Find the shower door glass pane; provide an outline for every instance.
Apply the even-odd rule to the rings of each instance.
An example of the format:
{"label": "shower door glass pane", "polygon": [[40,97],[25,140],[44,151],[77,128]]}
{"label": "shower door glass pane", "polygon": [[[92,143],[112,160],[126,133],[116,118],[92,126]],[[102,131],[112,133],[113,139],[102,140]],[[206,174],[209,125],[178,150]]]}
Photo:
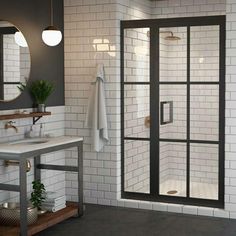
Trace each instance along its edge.
{"label": "shower door glass pane", "polygon": [[219,137],[218,132],[219,134],[219,85],[207,85],[201,84],[203,85],[191,85],[190,94],[191,95],[190,102],[191,106],[190,111],[190,136],[191,140],[212,141],[218,141]]}
{"label": "shower door glass pane", "polygon": [[182,141],[187,139],[187,27],[170,27],[159,29],[159,77],[159,136],[160,140],[159,145],[159,194],[163,195],[179,197],[186,197],[187,195],[186,181],[187,163],[186,142]]}
{"label": "shower door glass pane", "polygon": [[150,134],[150,119],[149,121],[150,113],[150,86],[148,85],[126,84],[124,88],[124,135],[125,137],[134,138],[149,138]]}
{"label": "shower door glass pane", "polygon": [[125,29],[124,32],[124,81],[127,82],[149,82],[150,80],[150,32],[149,28],[136,28],[134,29]]}
{"label": "shower door glass pane", "polygon": [[187,87],[188,86],[184,85],[164,84],[160,84],[160,105],[159,109],[160,115],[160,138],[165,139],[186,139],[186,128],[187,124],[186,120],[187,116],[186,117],[187,112],[186,108],[187,103],[186,99],[186,91]]}
{"label": "shower door glass pane", "polygon": [[124,178],[124,191],[131,193],[143,193],[147,194],[150,193],[150,141],[148,140],[150,137],[150,28],[129,28],[124,30],[124,65],[124,82],[123,89],[124,87],[123,108],[123,131],[124,139],[123,144],[124,152],[123,156]]}
{"label": "shower door glass pane", "polygon": [[[190,109],[190,151],[189,155],[190,171],[190,197],[195,198],[218,200],[219,174],[219,143],[219,119],[220,115],[219,108],[219,97],[220,85],[219,81],[220,69],[220,26],[196,26],[190,27]],[[198,143],[194,143],[194,140],[198,140]]]}
{"label": "shower door glass pane", "polygon": [[214,25],[212,26],[195,26],[190,28],[190,57],[191,67],[190,65],[191,71],[191,81],[200,81],[207,82],[214,81],[219,82],[219,64],[220,42],[219,35],[220,29],[218,25]]}
{"label": "shower door glass pane", "polygon": [[168,142],[160,142],[160,163],[159,178],[160,182],[159,187],[159,194],[163,195],[174,196],[186,196],[186,143]]}
{"label": "shower door glass pane", "polygon": [[124,190],[127,192],[146,193],[150,193],[150,147],[149,149],[150,144],[149,141],[142,141],[126,140],[124,144]]}
{"label": "shower door glass pane", "polygon": [[160,81],[175,81],[173,82],[182,81],[186,81],[187,75],[187,27],[172,27],[170,28],[160,28],[159,32],[160,62],[159,60],[160,66]]}
{"label": "shower door glass pane", "polygon": [[190,197],[196,198],[211,199],[218,200],[218,172],[219,166],[218,149],[218,145],[210,144],[191,144],[190,147]]}

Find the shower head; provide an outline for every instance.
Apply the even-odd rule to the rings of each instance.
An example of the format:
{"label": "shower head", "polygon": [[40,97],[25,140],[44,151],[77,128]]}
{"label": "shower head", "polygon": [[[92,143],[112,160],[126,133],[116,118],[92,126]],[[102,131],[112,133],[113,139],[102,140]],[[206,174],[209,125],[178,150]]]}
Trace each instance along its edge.
{"label": "shower head", "polygon": [[169,32],[171,35],[165,37],[165,40],[174,41],[182,39],[181,38],[177,36],[174,35],[172,31],[169,31]]}
{"label": "shower head", "polygon": [[[177,36],[174,35],[172,31],[160,31],[160,33],[168,33],[172,35],[167,36],[164,38],[165,40],[174,41],[181,40],[181,38]],[[149,39],[150,35],[150,31],[147,31],[147,36]]]}

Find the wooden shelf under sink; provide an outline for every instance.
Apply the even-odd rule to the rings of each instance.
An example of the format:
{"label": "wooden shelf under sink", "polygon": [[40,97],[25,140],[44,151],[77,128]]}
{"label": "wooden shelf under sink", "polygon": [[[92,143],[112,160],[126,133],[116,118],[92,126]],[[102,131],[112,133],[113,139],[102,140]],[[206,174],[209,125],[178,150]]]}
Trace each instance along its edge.
{"label": "wooden shelf under sink", "polygon": [[[67,202],[67,207],[57,212],[53,213],[48,212],[40,216],[36,223],[29,226],[28,227],[28,236],[31,236],[59,223],[69,218],[76,216],[78,212],[78,205],[77,203]],[[20,231],[20,227],[12,227],[0,225],[0,236],[18,236]]]}
{"label": "wooden shelf under sink", "polygon": [[10,120],[26,118],[31,118],[32,116],[33,120],[34,125],[41,117],[46,116],[52,115],[51,114],[51,112],[41,112],[43,113],[37,112],[33,112],[29,113],[18,113],[12,114],[0,115],[0,120]]}

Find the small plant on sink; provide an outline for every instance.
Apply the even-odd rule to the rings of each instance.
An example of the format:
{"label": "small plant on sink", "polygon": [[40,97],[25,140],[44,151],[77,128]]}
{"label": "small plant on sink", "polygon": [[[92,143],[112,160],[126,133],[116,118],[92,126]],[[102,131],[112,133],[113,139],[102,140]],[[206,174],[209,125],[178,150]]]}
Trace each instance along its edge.
{"label": "small plant on sink", "polygon": [[29,87],[30,92],[36,103],[38,108],[38,112],[45,112],[45,103],[48,98],[54,90],[54,85],[52,82],[45,80],[37,80],[33,82],[32,83]]}
{"label": "small plant on sink", "polygon": [[38,208],[39,213],[42,209],[41,208],[42,204],[45,200],[45,188],[44,184],[39,181],[40,180],[36,180],[32,182],[33,192],[32,191],[30,200],[31,201],[33,206]]}

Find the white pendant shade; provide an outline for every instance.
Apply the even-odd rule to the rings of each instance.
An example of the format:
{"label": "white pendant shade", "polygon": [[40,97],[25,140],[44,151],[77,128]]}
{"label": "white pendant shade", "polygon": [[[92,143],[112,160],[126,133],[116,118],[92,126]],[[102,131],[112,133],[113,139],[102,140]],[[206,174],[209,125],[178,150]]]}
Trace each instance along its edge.
{"label": "white pendant shade", "polygon": [[53,20],[53,0],[50,0],[51,4],[51,11],[50,9],[51,17],[51,24],[47,28],[46,27],[42,33],[42,39],[45,44],[49,46],[54,46],[58,45],[61,41],[62,39],[62,35],[61,31],[54,27]]}
{"label": "white pendant shade", "polygon": [[58,45],[61,41],[62,39],[62,35],[61,31],[56,28],[52,26],[48,27],[42,32],[42,38],[45,44],[49,46],[54,46]]}
{"label": "white pendant shade", "polygon": [[16,32],[14,36],[15,40],[15,41],[19,46],[24,47],[28,47],[28,45],[25,39],[25,38],[21,32]]}

